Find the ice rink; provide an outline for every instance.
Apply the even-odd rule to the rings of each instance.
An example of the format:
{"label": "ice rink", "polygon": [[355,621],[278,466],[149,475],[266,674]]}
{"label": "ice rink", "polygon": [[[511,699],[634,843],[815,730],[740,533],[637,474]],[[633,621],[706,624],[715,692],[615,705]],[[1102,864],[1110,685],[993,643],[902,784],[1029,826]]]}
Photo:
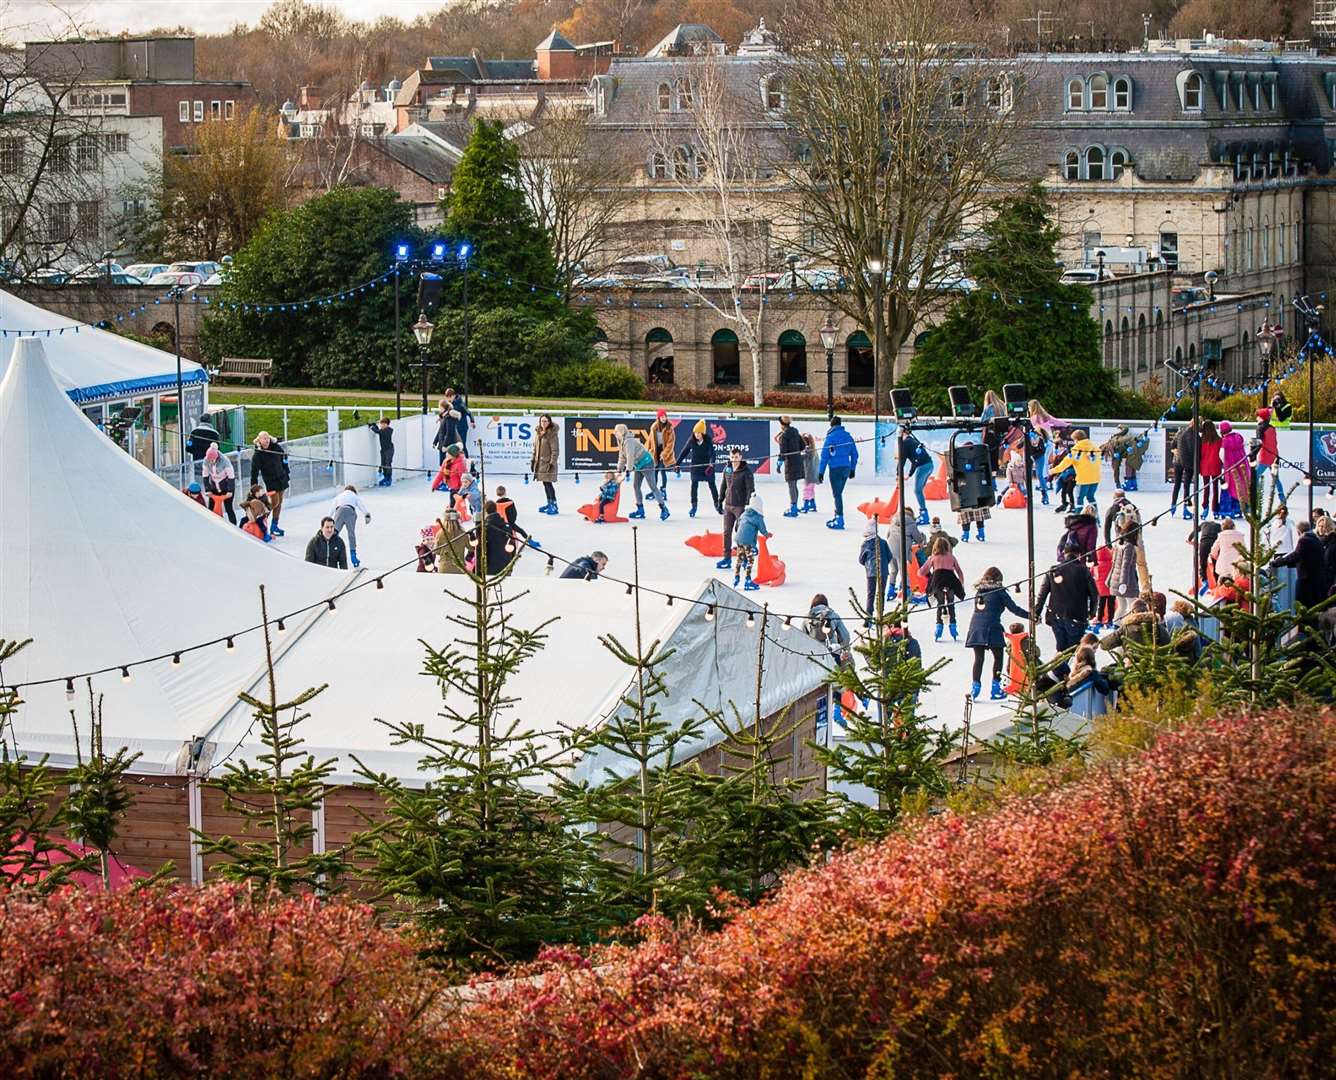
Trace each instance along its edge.
{"label": "ice rink", "polygon": [[[594,526],[576,513],[577,506],[591,500],[596,489],[587,476],[578,484],[566,477],[558,485],[559,516],[538,514],[544,499],[541,486],[517,476],[487,477],[489,495],[501,481],[517,505],[520,523],[542,543],[542,551],[526,550],[511,579],[516,583],[545,574],[548,552],[558,557],[554,577],[568,560],[600,550],[610,557],[605,578],[596,582],[568,581],[561,584],[578,594],[590,590],[611,593],[630,606],[623,582],[633,579],[633,534],[639,537],[641,583],[683,597],[695,594],[703,579],[714,576],[731,585],[732,575],[684,543],[690,536],[721,529],[721,519],[703,498],[697,518],[688,517],[690,481],[685,477],[668,482],[669,520],[659,521],[657,504],[647,503],[647,521]],[[786,486],[774,477],[761,476],[756,486],[764,501],[771,551],[787,565],[786,582],[750,595],[779,615],[806,616],[813,594],[825,593],[853,631],[859,629],[849,591],[865,595],[865,575],[857,559],[867,518],[855,506],[870,499],[890,497],[891,482],[856,480],[845,489],[846,529],[837,532],[824,526],[833,511],[829,484],[817,488],[818,513],[788,520]],[[444,508],[444,496],[430,492],[428,478],[416,477],[361,492],[373,517],[371,525],[358,524],[359,556],[367,569],[385,569],[410,557],[421,530]],[[928,710],[952,728],[963,722],[972,654],[963,644],[972,606],[957,605],[960,643],[933,641],[934,616],[928,606],[915,607],[910,626],[928,661],[947,656]],[[967,595],[987,567],[998,566],[1009,585],[1026,577],[1026,512],[996,507],[987,528],[987,542],[959,543],[954,550],[964,571]],[[1164,518],[1146,531],[1147,554],[1155,589],[1170,595],[1192,589],[1188,520]],[[289,508],[281,517],[286,534],[275,546],[299,558],[329,504],[323,500]],[[1055,561],[1057,544],[1064,528],[1064,516],[1037,502],[1035,512],[1036,564],[1040,573]],[[600,644],[562,633],[558,623],[548,646],[569,654],[572,673]],[[1169,493],[1156,491],[1131,495],[1146,521],[1168,509]],[[974,707],[974,721],[998,715],[1006,704],[986,700],[991,667],[985,667],[983,696]],[[947,501],[929,502],[929,515],[940,516],[948,533],[961,534]],[[1113,489],[1107,478],[1098,494],[1101,532]],[[1038,636],[1045,655],[1053,654],[1052,632],[1041,625]],[[660,597],[642,597],[647,612],[666,602]],[[1011,594],[1023,608],[1027,602],[1025,584]]]}

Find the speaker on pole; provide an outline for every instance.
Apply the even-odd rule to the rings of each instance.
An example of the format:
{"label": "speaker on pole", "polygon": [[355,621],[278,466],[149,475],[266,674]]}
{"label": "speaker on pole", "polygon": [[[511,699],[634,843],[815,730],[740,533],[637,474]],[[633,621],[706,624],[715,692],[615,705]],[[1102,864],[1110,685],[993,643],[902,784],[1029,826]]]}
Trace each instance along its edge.
{"label": "speaker on pole", "polygon": [[418,292],[418,305],[419,311],[427,315],[433,314],[439,305],[443,290],[443,279],[441,275],[429,272],[425,272],[420,276]]}

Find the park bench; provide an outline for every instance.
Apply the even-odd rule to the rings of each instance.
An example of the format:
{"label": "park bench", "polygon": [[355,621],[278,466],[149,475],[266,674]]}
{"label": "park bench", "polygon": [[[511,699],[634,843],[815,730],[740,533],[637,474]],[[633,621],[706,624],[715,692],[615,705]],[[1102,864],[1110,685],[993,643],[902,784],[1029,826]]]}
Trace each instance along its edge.
{"label": "park bench", "polygon": [[261,387],[268,387],[272,376],[273,363],[271,359],[223,357],[215,377],[220,381],[233,380],[255,380]]}

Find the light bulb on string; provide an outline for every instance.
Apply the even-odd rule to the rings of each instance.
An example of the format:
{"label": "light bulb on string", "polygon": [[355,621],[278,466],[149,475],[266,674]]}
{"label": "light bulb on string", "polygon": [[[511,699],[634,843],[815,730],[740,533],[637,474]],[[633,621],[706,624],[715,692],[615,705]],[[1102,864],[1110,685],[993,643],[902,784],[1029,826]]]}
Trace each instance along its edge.
{"label": "light bulb on string", "polygon": [[384,586],[383,579],[379,577],[375,579],[376,585],[377,590],[383,590]]}
{"label": "light bulb on string", "polygon": [[132,680],[128,666],[121,666],[121,677],[123,682],[128,683]]}
{"label": "light bulb on string", "polygon": [[234,638],[230,636],[226,638],[225,650],[232,653],[235,649]]}
{"label": "light bulb on string", "polygon": [[545,570],[545,576],[551,576],[554,570],[555,561],[553,556],[549,555],[548,558]]}
{"label": "light bulb on string", "polygon": [[335,601],[332,597],[327,600],[327,609],[332,614],[336,613],[337,609]]}
{"label": "light bulb on string", "polygon": [[626,595],[630,597],[633,593],[633,586],[629,583],[626,588]]}
{"label": "light bulb on string", "polygon": [[749,612],[746,621],[746,625],[748,629],[753,629],[755,626],[755,617],[753,612]]}
{"label": "light bulb on string", "polygon": [[75,695],[75,690],[74,683],[72,678],[66,678],[65,693],[68,700],[72,700]]}
{"label": "light bulb on string", "polygon": [[713,621],[715,617],[715,605],[710,603],[705,614],[705,621]]}
{"label": "light bulb on string", "polygon": [[178,652],[173,654],[172,661],[173,666],[180,666],[182,661],[181,660],[181,653]]}
{"label": "light bulb on string", "polygon": [[281,634],[285,632],[286,630],[285,622],[283,618],[278,618],[276,625],[277,632]]}
{"label": "light bulb on string", "polygon": [[674,598],[670,593],[667,597],[667,601],[666,606],[671,607],[673,606]]}

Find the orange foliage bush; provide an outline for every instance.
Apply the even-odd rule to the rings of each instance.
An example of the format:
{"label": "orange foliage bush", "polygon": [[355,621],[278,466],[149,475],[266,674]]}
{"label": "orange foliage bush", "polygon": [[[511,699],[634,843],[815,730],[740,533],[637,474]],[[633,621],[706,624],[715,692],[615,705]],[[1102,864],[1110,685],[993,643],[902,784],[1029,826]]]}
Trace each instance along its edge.
{"label": "orange foliage bush", "polygon": [[1336,731],[1332,712],[1218,719],[1164,738],[1146,754],[1040,798],[1017,799],[981,818],[949,815],[791,878],[772,901],[742,913],[720,933],[693,935],[650,923],[644,944],[593,953],[553,952],[527,981],[499,985],[450,1021],[451,1076],[578,1079],[610,1077],[1251,1077],[1319,1075],[1336,1061]]}

